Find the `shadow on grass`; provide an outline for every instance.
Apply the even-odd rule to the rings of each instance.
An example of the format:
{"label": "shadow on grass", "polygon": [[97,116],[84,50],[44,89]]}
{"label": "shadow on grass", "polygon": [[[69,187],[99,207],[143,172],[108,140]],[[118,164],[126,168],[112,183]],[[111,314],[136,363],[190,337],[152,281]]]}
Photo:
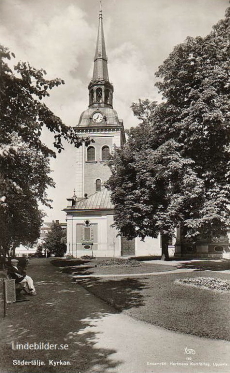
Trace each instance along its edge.
{"label": "shadow on grass", "polygon": [[[102,372],[118,369],[121,362],[113,358],[116,351],[108,348],[98,348],[97,343],[100,337],[100,331],[94,328],[99,320],[116,312],[115,310],[91,295],[82,287],[70,282],[69,277],[61,273],[47,261],[39,259],[39,264],[35,258],[30,268],[36,285],[38,297],[31,297],[29,302],[17,303],[8,306],[7,318],[1,319],[0,360],[0,371],[6,373],[12,373],[20,371],[24,373],[51,373],[62,372],[69,373],[98,371]],[[44,343],[57,344],[58,348],[54,349],[26,349],[16,350],[12,348],[12,342],[23,344]],[[44,366],[35,365],[13,366],[13,360],[23,361],[22,360],[30,361],[34,359],[46,362]],[[51,361],[68,361],[71,365],[55,367]],[[69,347],[63,350],[59,347],[65,344]]]}
{"label": "shadow on grass", "polygon": [[230,270],[230,260],[224,259],[220,260],[202,260],[198,261],[196,260],[192,261],[192,260],[181,264],[177,266],[177,268],[182,269],[193,269],[199,271],[203,271],[207,270],[212,271],[221,271]]}
{"label": "shadow on grass", "polygon": [[90,272],[90,268],[93,268],[91,267],[90,267],[87,269],[83,267],[81,267],[75,268],[74,266],[68,267],[68,266],[64,268],[62,268],[62,273],[72,274],[83,275],[89,275],[93,273],[92,269]]}
{"label": "shadow on grass", "polygon": [[55,259],[51,259],[50,262],[53,265],[57,267],[68,267],[78,265],[83,265],[89,262],[89,260],[77,259],[68,259],[62,258],[64,259],[57,258]]}
{"label": "shadow on grass", "polygon": [[131,278],[125,278],[113,280],[109,280],[97,278],[86,278],[80,279],[78,278],[76,282],[82,286],[86,289],[91,293],[95,295],[100,299],[113,306],[116,310],[121,311],[133,308],[137,308],[145,304],[143,295],[141,293],[143,289],[147,287],[144,283],[137,279]]}

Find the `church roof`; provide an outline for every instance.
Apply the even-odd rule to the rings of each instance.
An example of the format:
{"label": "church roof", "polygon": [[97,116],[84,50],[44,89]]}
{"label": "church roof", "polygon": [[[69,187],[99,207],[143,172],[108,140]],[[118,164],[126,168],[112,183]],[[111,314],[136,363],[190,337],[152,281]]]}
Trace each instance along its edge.
{"label": "church roof", "polygon": [[83,198],[79,200],[77,200],[74,209],[81,210],[96,210],[113,209],[114,207],[111,201],[111,195],[109,191],[105,188],[101,189],[103,190],[94,193],[86,198]]}
{"label": "church roof", "polygon": [[91,107],[86,110],[81,114],[78,125],[80,127],[94,126],[95,127],[95,124],[92,119],[93,113],[96,111],[100,111],[103,113],[105,120],[99,125],[102,126],[120,126],[120,124],[117,113],[114,109],[110,108],[96,109]]}

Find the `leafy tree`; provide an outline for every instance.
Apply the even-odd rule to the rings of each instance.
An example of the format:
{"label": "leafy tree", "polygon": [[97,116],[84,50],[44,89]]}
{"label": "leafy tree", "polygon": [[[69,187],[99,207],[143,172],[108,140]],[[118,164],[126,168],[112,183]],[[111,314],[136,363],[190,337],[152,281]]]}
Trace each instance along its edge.
{"label": "leafy tree", "polygon": [[[15,67],[10,67],[12,57],[16,57],[7,49],[0,45],[0,168],[0,198],[4,198],[4,202],[0,201],[0,248],[4,255],[21,243],[33,243],[39,236],[39,228],[43,219],[38,207],[39,201],[47,205],[51,202],[47,199],[46,190],[47,186],[55,186],[49,174],[50,170],[49,163],[50,157],[56,157],[55,149],[60,152],[64,149],[63,138],[78,148],[84,140],[89,144],[89,139],[78,138],[74,129],[64,125],[60,119],[52,113],[42,100],[49,95],[51,89],[64,83],[61,79],[45,80],[46,71],[42,70],[37,70],[26,63],[20,62]],[[41,139],[42,130],[46,127],[54,136],[54,149],[49,148]]]}
{"label": "leafy tree", "polygon": [[[0,77],[1,81],[0,92],[1,111],[0,115],[1,123],[1,144],[7,145],[12,143],[12,134],[17,134],[20,140],[33,147],[42,151],[43,154],[50,156],[55,156],[54,151],[46,146],[41,140],[41,132],[43,127],[47,127],[50,131],[54,133],[54,146],[60,153],[64,148],[62,138],[72,143],[77,147],[81,146],[84,139],[77,136],[74,128],[66,126],[62,123],[61,119],[54,115],[42,101],[42,99],[50,95],[49,90],[64,83],[62,79],[45,80],[46,70],[37,70],[28,63],[21,62],[14,66],[14,73],[7,63],[6,59],[10,60],[15,55],[1,45],[0,50]],[[87,137],[86,141],[90,141]]]}
{"label": "leafy tree", "polygon": [[43,246],[48,250],[49,254],[53,254],[56,256],[60,257],[64,256],[64,255],[66,251],[66,229],[63,229],[59,222],[53,222],[50,230],[47,234],[45,239],[44,242]]}
{"label": "leafy tree", "polygon": [[162,79],[157,85],[165,100],[159,105],[146,100],[133,105],[134,114],[143,121],[137,128],[131,129],[127,143],[122,149],[116,151],[112,163],[112,175],[108,183],[115,206],[115,222],[122,234],[131,239],[138,236],[143,239],[147,236],[156,237],[158,233],[162,234],[163,257],[168,257],[167,251],[168,241],[178,224],[183,225],[185,237],[195,240],[200,234],[204,237],[225,235],[229,222],[230,191],[229,187],[230,165],[229,143],[230,139],[229,109],[230,97],[229,57],[230,53],[229,34],[229,25],[230,7],[226,12],[226,17],[218,23],[207,37],[187,38],[183,44],[178,45],[159,69],[156,75]]}
{"label": "leafy tree", "polygon": [[42,257],[43,255],[43,251],[44,249],[43,244],[39,244],[37,247],[37,249],[35,255],[38,257]]}
{"label": "leafy tree", "polygon": [[44,157],[39,150],[31,148],[27,145],[22,143],[18,144],[15,137],[14,144],[10,146],[8,151],[4,153],[4,157],[0,157],[0,166],[2,178],[0,182],[0,189],[4,191],[5,197],[5,203],[0,205],[1,217],[1,224],[2,228],[0,232],[0,240],[3,252],[5,255],[9,250],[14,253],[15,248],[21,244],[31,244],[39,237],[42,220],[42,214],[38,208],[38,200],[43,201],[48,204],[45,194],[46,185],[53,185],[52,179],[49,176],[50,169],[49,168],[48,158]]}

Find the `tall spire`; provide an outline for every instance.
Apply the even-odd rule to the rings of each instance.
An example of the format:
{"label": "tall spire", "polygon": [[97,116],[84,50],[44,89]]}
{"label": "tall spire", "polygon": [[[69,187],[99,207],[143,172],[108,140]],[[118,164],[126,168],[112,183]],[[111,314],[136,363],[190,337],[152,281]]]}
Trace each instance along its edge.
{"label": "tall spire", "polygon": [[113,108],[113,85],[109,81],[108,68],[108,64],[106,52],[103,27],[102,8],[100,0],[99,22],[98,33],[94,60],[94,64],[93,77],[88,86],[89,92],[89,107],[97,108],[108,107]]}
{"label": "tall spire", "polygon": [[107,61],[104,34],[103,27],[102,6],[101,1],[100,1],[99,22],[97,41],[95,54],[94,61],[93,81],[101,81],[99,80],[109,81],[109,79]]}

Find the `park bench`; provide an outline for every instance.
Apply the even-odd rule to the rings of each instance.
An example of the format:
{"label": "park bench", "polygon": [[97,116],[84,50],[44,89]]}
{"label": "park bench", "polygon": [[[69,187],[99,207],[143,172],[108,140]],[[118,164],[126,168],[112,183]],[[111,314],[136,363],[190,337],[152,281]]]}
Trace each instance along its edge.
{"label": "park bench", "polygon": [[[5,281],[4,279],[5,285],[5,296],[9,295],[10,294],[9,298],[9,303],[16,302],[28,301],[28,299],[22,293],[27,294],[26,290],[23,284],[15,282],[15,279],[12,279],[7,270],[7,267],[3,272],[5,276]],[[6,301],[7,303],[7,298]]]}

